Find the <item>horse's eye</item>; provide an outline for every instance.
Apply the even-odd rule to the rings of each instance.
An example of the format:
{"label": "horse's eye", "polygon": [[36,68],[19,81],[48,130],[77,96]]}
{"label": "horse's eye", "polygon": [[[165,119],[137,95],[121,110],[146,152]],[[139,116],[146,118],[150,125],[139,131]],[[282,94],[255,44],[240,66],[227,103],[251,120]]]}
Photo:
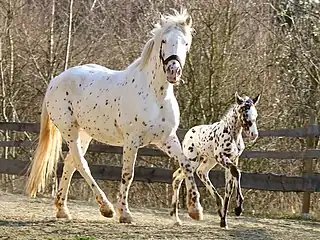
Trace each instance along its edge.
{"label": "horse's eye", "polygon": [[190,43],[185,43],[186,46],[190,45],[188,44]]}
{"label": "horse's eye", "polygon": [[166,42],[166,40],[162,40],[162,43],[165,44]]}

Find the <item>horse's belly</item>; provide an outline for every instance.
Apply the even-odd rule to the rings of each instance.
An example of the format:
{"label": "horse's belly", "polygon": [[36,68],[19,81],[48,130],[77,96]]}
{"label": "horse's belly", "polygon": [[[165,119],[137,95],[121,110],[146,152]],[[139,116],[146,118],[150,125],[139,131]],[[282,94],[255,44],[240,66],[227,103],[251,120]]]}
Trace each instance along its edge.
{"label": "horse's belly", "polygon": [[115,125],[115,124],[109,121],[103,121],[102,119],[98,120],[93,118],[90,121],[79,118],[77,121],[80,127],[94,139],[100,142],[112,145],[120,146],[123,145],[123,137],[119,129]]}

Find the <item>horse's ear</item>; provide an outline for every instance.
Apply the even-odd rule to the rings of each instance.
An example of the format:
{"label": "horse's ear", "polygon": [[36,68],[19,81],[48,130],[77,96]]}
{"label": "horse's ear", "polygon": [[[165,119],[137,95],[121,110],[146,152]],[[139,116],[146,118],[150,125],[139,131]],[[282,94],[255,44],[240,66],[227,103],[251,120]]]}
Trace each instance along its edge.
{"label": "horse's ear", "polygon": [[190,27],[192,26],[192,17],[189,15],[188,15],[185,22],[186,22],[186,25]]}
{"label": "horse's ear", "polygon": [[165,24],[166,20],[164,16],[160,13],[160,25],[163,26]]}
{"label": "horse's ear", "polygon": [[238,92],[236,92],[235,95],[235,99],[237,104],[240,105],[245,101],[243,98],[238,95]]}
{"label": "horse's ear", "polygon": [[140,67],[143,68],[145,66],[149,59],[154,45],[154,40],[152,39],[150,39],[146,44],[143,49],[141,55],[141,62]]}
{"label": "horse's ear", "polygon": [[252,100],[255,106],[258,102],[259,102],[261,94],[260,94],[253,99]]}

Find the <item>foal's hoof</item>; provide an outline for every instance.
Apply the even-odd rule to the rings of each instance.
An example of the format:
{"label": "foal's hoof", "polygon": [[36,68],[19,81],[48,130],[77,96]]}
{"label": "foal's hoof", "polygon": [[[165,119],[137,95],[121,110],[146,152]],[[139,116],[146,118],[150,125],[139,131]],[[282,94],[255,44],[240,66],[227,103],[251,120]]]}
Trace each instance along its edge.
{"label": "foal's hoof", "polygon": [[228,229],[228,227],[226,223],[226,221],[221,219],[220,223],[220,227],[223,228]]}
{"label": "foal's hoof", "polygon": [[133,218],[129,215],[127,216],[120,216],[119,221],[121,223],[125,223],[129,224],[133,223]]}
{"label": "foal's hoof", "polygon": [[234,211],[236,216],[240,216],[242,212],[242,208],[240,205],[239,207],[235,207]]}
{"label": "foal's hoof", "polygon": [[105,217],[109,218],[113,218],[115,216],[115,212],[112,206],[101,205],[100,208],[100,213]]}
{"label": "foal's hoof", "polygon": [[174,223],[174,226],[182,226],[182,223],[180,219],[178,220]]}
{"label": "foal's hoof", "polygon": [[169,216],[173,216],[175,212],[174,208],[173,210],[171,210],[169,214],[171,215]]}
{"label": "foal's hoof", "polygon": [[188,211],[189,216],[193,219],[196,220],[203,220],[203,212],[202,208],[200,209],[193,209]]}

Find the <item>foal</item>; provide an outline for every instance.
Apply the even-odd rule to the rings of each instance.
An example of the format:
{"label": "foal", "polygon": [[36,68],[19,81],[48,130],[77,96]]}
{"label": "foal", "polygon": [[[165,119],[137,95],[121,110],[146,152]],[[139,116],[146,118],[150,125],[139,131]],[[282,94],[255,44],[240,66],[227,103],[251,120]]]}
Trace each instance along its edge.
{"label": "foal", "polygon": [[[230,197],[232,193],[234,182],[236,190],[236,199],[237,205],[235,209],[235,213],[238,217],[242,212],[243,196],[241,192],[240,182],[241,174],[237,167],[239,157],[245,148],[242,136],[242,130],[254,141],[258,136],[258,132],[256,123],[256,119],[258,115],[255,107],[260,98],[260,93],[256,98],[252,99],[246,96],[242,98],[236,92],[235,97],[236,103],[230,108],[221,120],[210,125],[201,125],[191,128],[186,134],[183,141],[183,152],[189,160],[188,165],[192,167],[194,173],[195,169],[198,176],[209,191],[212,196],[216,198],[220,219],[220,226],[227,228],[226,216]],[[209,176],[209,171],[217,165],[218,163],[225,168],[225,194],[224,201],[210,181]],[[174,193],[172,199],[172,203],[173,209],[170,214],[175,215],[176,223],[180,225],[181,221],[178,215],[178,207],[179,191],[182,181],[186,178],[180,167],[173,175],[173,182],[172,184]]]}

